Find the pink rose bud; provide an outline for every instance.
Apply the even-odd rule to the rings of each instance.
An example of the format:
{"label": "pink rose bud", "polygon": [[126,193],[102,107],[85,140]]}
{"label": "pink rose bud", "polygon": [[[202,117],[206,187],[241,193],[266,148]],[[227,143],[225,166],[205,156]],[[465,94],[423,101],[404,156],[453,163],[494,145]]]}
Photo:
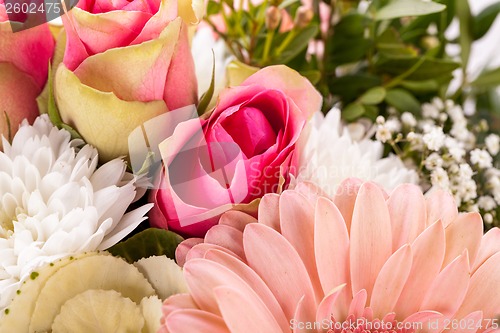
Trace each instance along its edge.
{"label": "pink rose bud", "polygon": [[203,236],[209,228],[217,224],[222,213],[231,209],[253,211],[256,205],[248,205],[265,194],[278,192],[281,186],[289,180],[292,174],[296,174],[297,160],[294,156],[297,142],[307,120],[313,113],[321,108],[321,97],[308,80],[289,68],[281,65],[267,67],[250,76],[239,86],[228,88],[219,95],[218,103],[208,119],[193,119],[179,124],[172,135],[159,146],[165,167],[160,173],[157,189],[151,192],[150,200],[156,204],[150,213],[151,226],[173,230],[187,236]]}
{"label": "pink rose bud", "polygon": [[118,1],[98,0],[81,0],[76,7],[62,17],[67,36],[67,43],[63,62],[56,74],[55,91],[56,99],[63,121],[72,125],[86,141],[98,149],[101,162],[129,154],[127,138],[132,131],[146,121],[174,109],[197,103],[197,86],[194,64],[189,45],[188,26],[198,23],[204,11],[203,1],[192,0],[147,0]]}
{"label": "pink rose bud", "polygon": [[[54,39],[47,25],[41,25],[14,33],[11,25],[24,25],[23,17],[19,16],[17,22],[9,22],[4,1],[0,0],[0,134],[8,139],[9,133],[12,137],[17,130],[20,123],[25,119],[32,123],[39,113],[36,99],[44,87],[47,80],[49,62],[54,52]],[[0,138],[0,149],[2,143]]]}
{"label": "pink rose bud", "polygon": [[270,6],[266,11],[265,23],[267,29],[272,30],[276,29],[279,25],[282,15],[281,16],[281,11],[275,6]]}
{"label": "pink rose bud", "polygon": [[302,7],[299,7],[296,13],[295,22],[295,26],[298,28],[305,28],[312,20],[314,16],[314,13],[311,8],[304,6],[300,6]]}

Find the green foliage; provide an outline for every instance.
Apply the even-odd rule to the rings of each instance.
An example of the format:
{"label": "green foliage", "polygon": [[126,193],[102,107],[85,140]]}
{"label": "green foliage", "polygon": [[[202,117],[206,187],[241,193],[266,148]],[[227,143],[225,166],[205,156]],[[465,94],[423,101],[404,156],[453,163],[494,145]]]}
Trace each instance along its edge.
{"label": "green foliage", "polygon": [[107,250],[114,255],[124,258],[127,262],[132,263],[141,259],[153,256],[157,256],[166,255],[168,258],[175,259],[175,251],[178,245],[183,241],[182,237],[170,231],[164,230],[162,229],[150,228],[136,234],[130,238],[111,247]]}
{"label": "green foliage", "polygon": [[[210,0],[208,4],[208,23],[214,15],[222,16],[228,31],[220,34],[239,61],[247,65],[259,68],[276,64],[284,64],[298,71],[312,82],[324,97],[323,112],[327,112],[335,105],[342,107],[344,120],[353,121],[360,117],[374,118],[379,114],[384,115],[389,105],[401,111],[419,112],[420,105],[437,96],[444,98],[449,90],[449,85],[457,70],[462,70],[462,81],[458,90],[450,96],[456,103],[461,103],[470,95],[490,94],[492,88],[500,85],[500,73],[498,69],[486,72],[472,82],[466,70],[473,44],[487,33],[500,11],[500,1],[486,8],[475,16],[471,13],[468,0],[371,0],[367,9],[360,11],[357,0],[322,1],[313,0],[314,19],[304,25],[298,25],[297,20],[301,0],[269,0],[254,6],[250,1],[248,10],[236,9],[230,1]],[[287,29],[283,29],[284,19],[274,30],[266,27],[266,14],[271,6],[275,6],[281,10],[281,17],[288,16],[287,22],[295,22]],[[453,20],[459,21],[460,33],[456,40],[450,40],[444,35]],[[460,46],[460,58],[451,58],[445,53],[449,45]],[[324,5],[329,6],[328,18],[321,10]],[[220,14],[223,1],[227,6],[224,16]]]}

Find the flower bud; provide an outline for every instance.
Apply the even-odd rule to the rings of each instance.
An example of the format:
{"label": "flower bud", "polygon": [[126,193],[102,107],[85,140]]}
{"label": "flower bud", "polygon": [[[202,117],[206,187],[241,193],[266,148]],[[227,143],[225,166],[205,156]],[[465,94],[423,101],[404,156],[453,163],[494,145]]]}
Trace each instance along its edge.
{"label": "flower bud", "polygon": [[310,8],[305,6],[300,6],[302,7],[299,7],[296,13],[295,19],[295,23],[296,27],[300,28],[304,28],[305,27],[310,23],[314,16],[314,12]]}
{"label": "flower bud", "polygon": [[280,22],[281,18],[281,11],[275,6],[270,6],[266,11],[265,24],[267,29],[269,30],[273,30],[277,28]]}

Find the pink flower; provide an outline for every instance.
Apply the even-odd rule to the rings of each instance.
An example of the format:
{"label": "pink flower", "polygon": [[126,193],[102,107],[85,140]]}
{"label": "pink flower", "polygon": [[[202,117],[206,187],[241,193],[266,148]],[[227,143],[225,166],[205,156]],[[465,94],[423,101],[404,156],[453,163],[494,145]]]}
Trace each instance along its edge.
{"label": "pink flower", "polygon": [[[315,197],[304,183],[295,189],[264,196],[259,207],[258,220],[241,212],[229,212],[222,216],[220,224],[212,228],[203,239],[189,239],[180,244],[177,250],[177,261],[182,264],[190,293],[171,296],[163,305],[162,332],[177,333],[189,328],[189,332],[237,333],[270,332],[376,332],[375,325],[393,325],[389,332],[442,332],[475,332],[492,331],[497,325],[500,312],[500,229],[493,229],[483,236],[482,221],[478,213],[458,214],[453,198],[443,192],[435,192],[426,199],[418,186],[403,184],[388,195],[376,185],[351,179],[342,184],[334,198]],[[326,322],[329,326],[317,326],[312,329],[304,329],[305,325]],[[357,331],[349,324],[358,325]]]}
{"label": "pink flower", "polygon": [[194,64],[189,47],[188,24],[197,24],[204,11],[203,3],[199,0],[135,0],[131,1],[83,0],[66,15],[62,16],[67,36],[67,42],[63,64],[59,67],[56,77],[56,98],[63,120],[76,128],[86,141],[99,149],[101,159],[108,160],[128,153],[127,138],[131,131],[146,121],[164,113],[197,102],[197,87]]}
{"label": "pink flower", "polygon": [[308,117],[321,107],[321,97],[308,80],[286,66],[271,66],[263,69],[251,76],[240,86],[227,89],[220,94],[217,106],[207,120],[194,119],[178,125],[173,135],[160,146],[165,166],[161,176],[159,189],[151,192],[151,199],[156,205],[150,216],[152,226],[171,229],[185,235],[201,236],[218,221],[220,214],[232,208],[237,204],[247,204],[267,193],[276,192],[279,187],[280,177],[287,178],[289,170],[295,166],[294,153],[296,143]]}
{"label": "pink flower", "polygon": [[[32,123],[39,113],[36,99],[45,85],[47,78],[49,61],[54,51],[54,40],[47,25],[41,25],[22,31],[25,17],[17,15],[13,18],[19,21],[10,22],[3,0],[0,0],[0,135],[7,137],[9,133],[13,136],[17,130],[19,125],[24,118]],[[13,32],[12,27],[19,28],[19,32]],[[7,118],[11,123],[9,129]],[[2,144],[0,141],[0,149]]]}

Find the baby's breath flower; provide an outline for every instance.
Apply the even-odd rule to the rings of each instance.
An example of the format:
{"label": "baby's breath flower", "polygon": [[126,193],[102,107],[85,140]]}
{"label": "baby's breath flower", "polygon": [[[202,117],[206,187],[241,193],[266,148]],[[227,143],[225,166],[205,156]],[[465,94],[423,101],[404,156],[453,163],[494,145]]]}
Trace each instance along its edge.
{"label": "baby's breath flower", "polygon": [[435,151],[439,151],[444,144],[445,142],[446,137],[443,132],[443,128],[435,126],[431,128],[430,128],[427,133],[423,136],[423,141],[430,150]]}
{"label": "baby's breath flower", "polygon": [[472,163],[482,169],[492,167],[492,157],[487,151],[477,148],[470,152],[470,158]]}
{"label": "baby's breath flower", "polygon": [[500,149],[500,136],[499,136],[496,134],[489,134],[485,139],[485,143],[488,150],[492,156],[496,156],[499,153]]}

